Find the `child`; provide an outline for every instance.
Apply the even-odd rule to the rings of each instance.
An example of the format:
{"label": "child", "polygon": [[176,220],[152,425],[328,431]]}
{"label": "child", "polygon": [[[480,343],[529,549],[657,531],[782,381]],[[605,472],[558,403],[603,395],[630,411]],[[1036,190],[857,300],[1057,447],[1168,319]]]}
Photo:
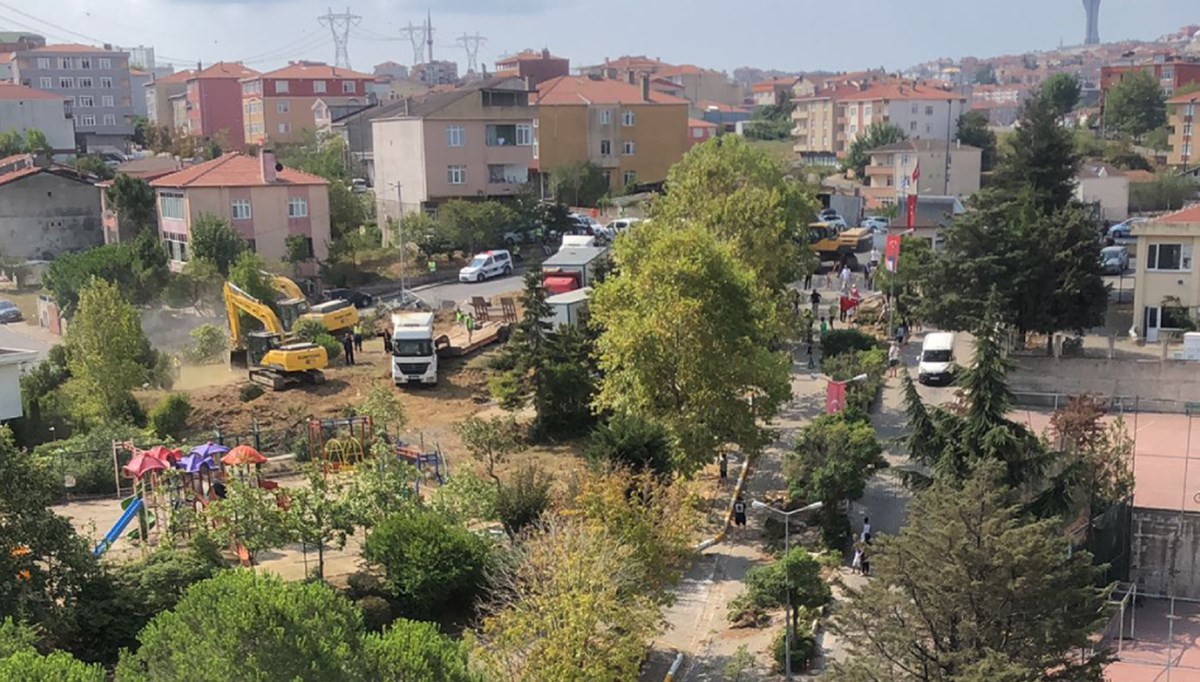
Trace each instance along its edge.
{"label": "child", "polygon": [[735,526],[739,528],[744,528],[746,524],[745,504],[740,497],[735,501],[734,508],[734,518]]}

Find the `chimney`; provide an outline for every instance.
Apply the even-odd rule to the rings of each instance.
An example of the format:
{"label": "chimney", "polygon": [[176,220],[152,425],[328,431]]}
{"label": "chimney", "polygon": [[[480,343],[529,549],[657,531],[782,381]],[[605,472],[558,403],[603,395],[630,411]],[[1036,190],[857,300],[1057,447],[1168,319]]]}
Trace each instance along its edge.
{"label": "chimney", "polygon": [[266,149],[262,149],[259,154],[262,181],[267,184],[273,184],[276,180],[276,175],[279,168],[274,153],[270,150]]}
{"label": "chimney", "polygon": [[641,92],[643,101],[650,102],[651,98],[650,94],[651,90],[650,86],[651,78],[648,74],[641,77]]}
{"label": "chimney", "polygon": [[550,52],[547,48],[543,48],[542,53],[542,59],[546,60],[550,59]]}
{"label": "chimney", "polygon": [[629,70],[626,74],[627,83],[631,85],[635,85],[636,83],[637,74],[633,70]]}

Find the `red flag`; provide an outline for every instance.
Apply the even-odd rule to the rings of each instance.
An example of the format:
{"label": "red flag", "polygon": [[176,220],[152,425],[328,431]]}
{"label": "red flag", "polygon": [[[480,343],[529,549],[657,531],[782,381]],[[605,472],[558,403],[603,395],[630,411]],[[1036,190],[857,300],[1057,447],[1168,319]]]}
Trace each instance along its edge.
{"label": "red flag", "polygon": [[885,266],[889,272],[896,272],[901,249],[901,235],[897,234],[893,235],[888,235],[885,247]]}
{"label": "red flag", "polygon": [[916,210],[918,198],[916,192],[907,197],[906,213],[907,227],[911,230],[914,226],[916,215]]}
{"label": "red flag", "polygon": [[920,177],[920,172],[919,161],[915,166],[911,176],[912,180],[913,190],[916,194],[916,184]]}
{"label": "red flag", "polygon": [[846,382],[842,382],[831,380],[827,383],[826,414],[835,414],[840,412],[844,408],[846,388]]}

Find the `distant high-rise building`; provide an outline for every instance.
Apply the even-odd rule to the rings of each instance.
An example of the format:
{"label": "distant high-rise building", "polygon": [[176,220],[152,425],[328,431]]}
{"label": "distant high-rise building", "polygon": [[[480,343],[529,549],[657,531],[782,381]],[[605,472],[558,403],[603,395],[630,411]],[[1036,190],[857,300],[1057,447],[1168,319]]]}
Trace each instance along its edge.
{"label": "distant high-rise building", "polygon": [[1085,44],[1090,45],[1100,44],[1099,29],[1099,12],[1101,0],[1082,0],[1086,14],[1086,35]]}

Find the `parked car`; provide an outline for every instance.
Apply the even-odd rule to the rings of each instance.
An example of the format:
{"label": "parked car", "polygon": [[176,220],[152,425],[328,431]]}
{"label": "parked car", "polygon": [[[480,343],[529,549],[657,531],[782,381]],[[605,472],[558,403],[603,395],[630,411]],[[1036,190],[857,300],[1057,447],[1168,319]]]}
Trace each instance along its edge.
{"label": "parked car", "polygon": [[1147,218],[1131,218],[1109,228],[1106,237],[1105,244],[1109,246],[1117,245],[1126,246],[1131,245],[1136,243],[1136,239],[1132,234],[1133,227],[1148,220]]}
{"label": "parked car", "polygon": [[368,191],[368,184],[366,180],[362,178],[355,178],[351,180],[350,187],[353,193],[364,193]]}
{"label": "parked car", "polygon": [[877,216],[866,216],[863,220],[860,226],[866,228],[870,228],[873,232],[873,233],[881,231],[886,232],[890,226],[890,222],[888,218]]}
{"label": "parked car", "polygon": [[362,292],[345,288],[331,288],[323,291],[323,296],[325,301],[341,300],[349,301],[357,309],[367,308],[373,305],[374,301],[374,297],[369,294]]}
{"label": "parked car", "polygon": [[830,208],[826,208],[821,211],[818,215],[819,221],[825,221],[831,218],[839,217],[837,210]]}
{"label": "parked car", "polygon": [[0,299],[0,323],[20,322],[23,318],[21,311],[15,304],[8,300]]}
{"label": "parked car", "polygon": [[609,222],[604,228],[610,240],[614,238],[618,234],[624,233],[634,225],[642,221],[637,218],[621,218]]}
{"label": "parked car", "polygon": [[1117,245],[1102,248],[1100,257],[1102,272],[1107,275],[1119,275],[1123,273],[1128,269],[1130,260],[1128,250],[1125,246]]}
{"label": "parked car", "polygon": [[590,236],[596,236],[601,233],[602,227],[599,222],[592,217],[580,214],[570,214],[569,217],[573,224],[575,233],[578,234],[584,234]]}
{"label": "parked car", "polygon": [[513,262],[509,250],[491,250],[477,254],[469,264],[459,271],[459,282],[480,282],[493,277],[510,275],[513,270]]}

